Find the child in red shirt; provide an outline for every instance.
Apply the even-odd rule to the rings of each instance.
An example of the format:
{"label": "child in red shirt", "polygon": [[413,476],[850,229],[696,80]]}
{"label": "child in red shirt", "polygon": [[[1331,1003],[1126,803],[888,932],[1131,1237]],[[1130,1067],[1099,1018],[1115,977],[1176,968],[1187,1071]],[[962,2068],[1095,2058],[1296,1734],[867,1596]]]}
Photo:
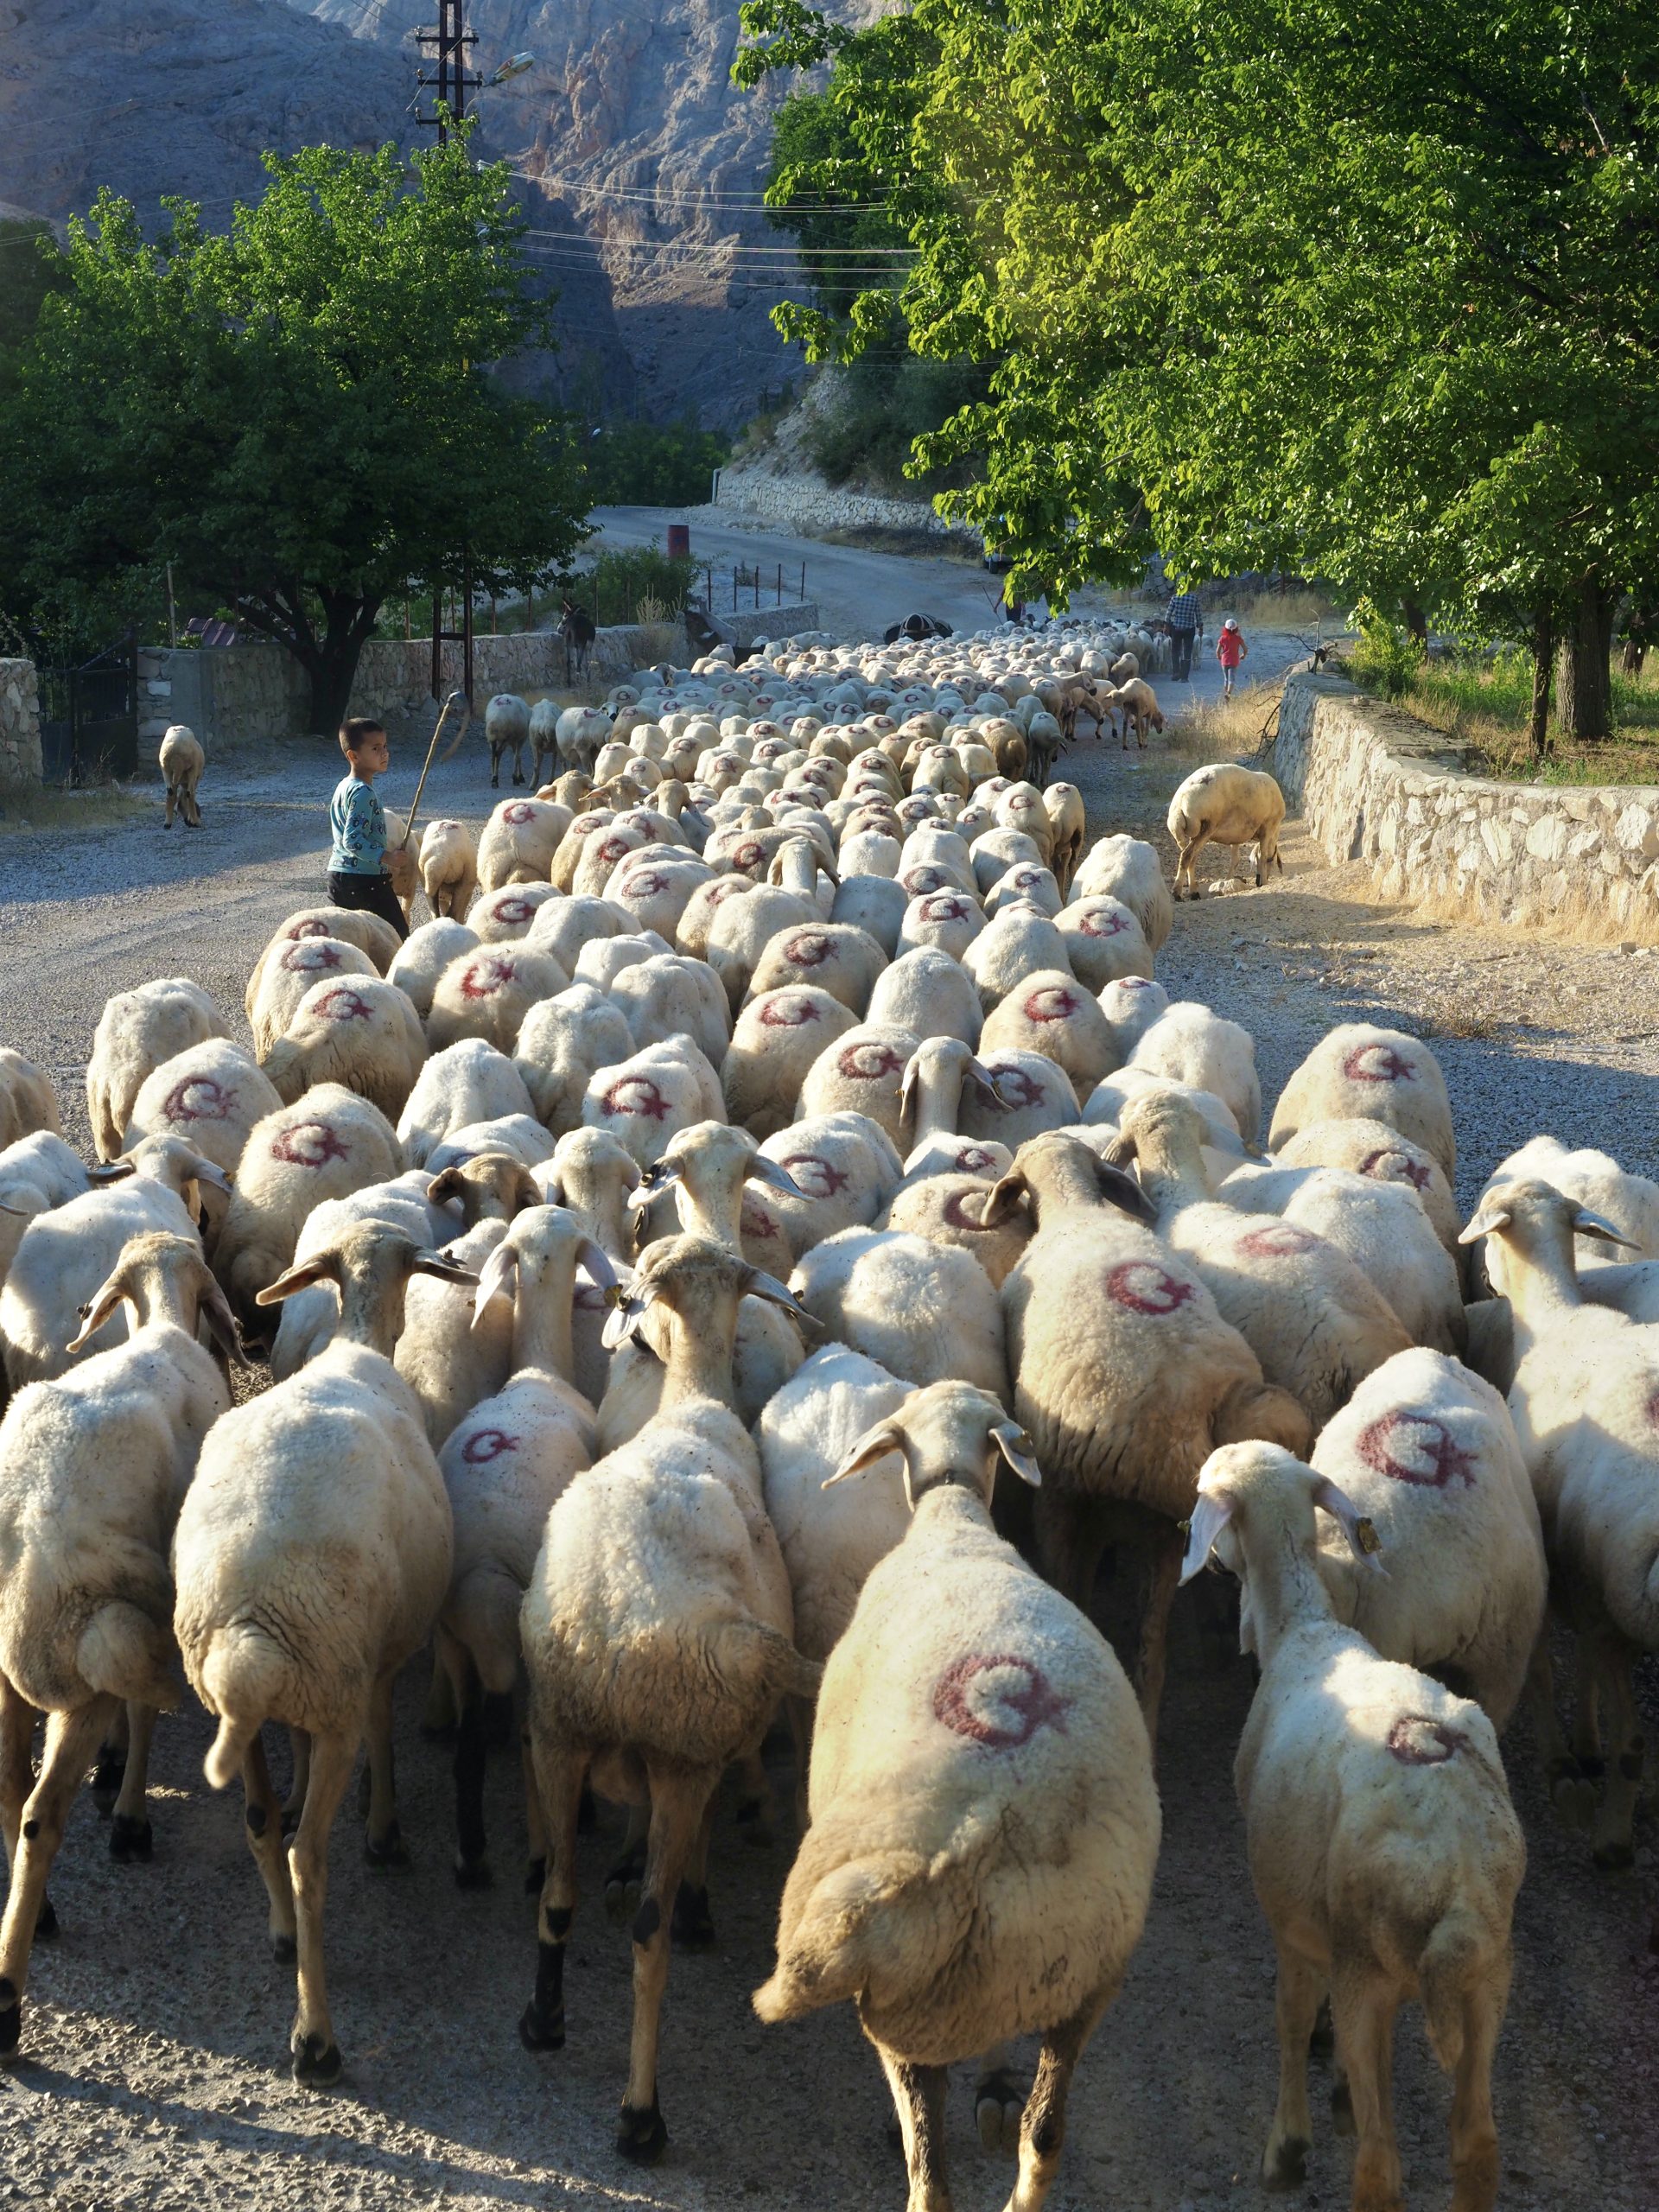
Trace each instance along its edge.
{"label": "child in red shirt", "polygon": [[1217,658],[1224,674],[1224,697],[1232,696],[1236,671],[1249,652],[1236,619],[1229,617],[1224,622],[1217,642]]}

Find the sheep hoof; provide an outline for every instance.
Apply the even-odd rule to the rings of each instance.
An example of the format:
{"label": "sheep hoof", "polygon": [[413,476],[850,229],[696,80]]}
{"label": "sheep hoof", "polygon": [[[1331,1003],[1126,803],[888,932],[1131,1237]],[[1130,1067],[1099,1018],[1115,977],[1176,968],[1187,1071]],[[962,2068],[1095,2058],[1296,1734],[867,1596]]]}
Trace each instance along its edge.
{"label": "sheep hoof", "polygon": [[716,1938],[709,1907],[708,1888],[683,1883],[677,1894],[671,1924],[671,1939],[677,1948],[689,1950],[707,1950],[714,1947]]}
{"label": "sheep hoof", "polygon": [[60,1931],[58,1916],[49,1897],[43,1897],[37,1915],[35,1933],[35,1942],[56,1940]]}
{"label": "sheep hoof", "polygon": [[1010,2069],[995,2069],[983,2075],[976,2088],[976,2121],[982,2149],[988,2155],[1017,2156],[1020,2126],[1027,2094]]}
{"label": "sheep hoof", "polygon": [[1310,2145],[1306,2139],[1287,2136],[1276,2148],[1270,2143],[1263,2159],[1261,2175],[1262,2186],[1268,2190],[1283,2190],[1303,2186],[1306,2182],[1306,2161]]}
{"label": "sheep hoof", "polygon": [[527,1860],[524,1873],[524,1886],[525,1894],[539,1897],[545,1882],[546,1873],[546,1859],[543,1857]]}
{"label": "sheep hoof", "polygon": [[297,1957],[296,1938],[294,1935],[284,1931],[278,1931],[271,1934],[269,1940],[273,1960],[277,1965],[289,1966],[296,1964]]}
{"label": "sheep hoof", "polygon": [[1602,1872],[1621,1872],[1629,1870],[1634,1864],[1633,1848],[1629,1841],[1613,1840],[1597,1845],[1592,1853],[1593,1865]]}
{"label": "sheep hoof", "polygon": [[493,1886],[493,1877],[487,1860],[482,1858],[468,1860],[458,1856],[454,1863],[454,1874],[456,1887],[463,1891],[483,1891]]}
{"label": "sheep hoof", "polygon": [[623,2104],[615,2145],[620,2154],[639,2164],[655,2164],[667,2144],[667,2132],[655,2096],[650,2107],[640,2108]]}
{"label": "sheep hoof", "polygon": [[1357,2133],[1349,2085],[1345,2079],[1334,2083],[1331,2092],[1330,2101],[1334,2131],[1338,2136],[1351,2137]]}
{"label": "sheep hoof", "polygon": [[643,1842],[638,1847],[626,1851],[607,1872],[605,1892],[607,1911],[613,1920],[631,1919],[638,1907],[645,1869],[645,1847]]}
{"label": "sheep hoof", "polygon": [[401,1838],[397,1823],[394,1819],[382,1838],[377,1839],[372,1834],[365,1836],[365,1860],[372,1868],[378,1871],[401,1871],[408,1869],[411,1863],[409,1853]]}
{"label": "sheep hoof", "polygon": [[1570,1830],[1579,1831],[1589,1828],[1595,1815],[1597,1795],[1594,1783],[1579,1769],[1576,1764],[1563,1762],[1551,1777],[1550,1790],[1552,1806],[1564,1826]]}
{"label": "sheep hoof", "polygon": [[562,2002],[553,2012],[543,2014],[533,1998],[519,2018],[518,2028],[521,2041],[529,2051],[541,2052],[562,2049],[565,2042],[564,2011]]}
{"label": "sheep hoof", "polygon": [[295,2037],[291,2046],[293,2055],[292,2075],[296,2083],[311,2088],[327,2088],[339,2082],[344,2066],[339,2047],[332,2042],[325,2044],[321,2037],[314,2034]]}
{"label": "sheep hoof", "polygon": [[16,2054],[21,2037],[22,1999],[10,1977],[0,1977],[0,2061],[10,2060]]}
{"label": "sheep hoof", "polygon": [[113,1817],[109,1839],[111,1857],[122,1864],[136,1860],[148,1861],[152,1855],[153,1836],[152,1827],[149,1819],[116,1814]]}
{"label": "sheep hoof", "polygon": [[100,1748],[91,1779],[91,1790],[99,1812],[105,1816],[111,1812],[124,1778],[126,1762],[125,1751],[106,1745]]}

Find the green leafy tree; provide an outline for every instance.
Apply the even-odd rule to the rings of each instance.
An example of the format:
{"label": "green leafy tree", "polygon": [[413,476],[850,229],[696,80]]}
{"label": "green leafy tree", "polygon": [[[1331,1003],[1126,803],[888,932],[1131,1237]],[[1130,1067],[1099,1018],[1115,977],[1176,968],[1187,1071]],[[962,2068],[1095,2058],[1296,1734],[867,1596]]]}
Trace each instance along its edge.
{"label": "green leafy tree", "polygon": [[105,192],[69,233],[65,289],[47,299],[0,410],[0,499],[10,518],[0,589],[35,627],[147,610],[168,563],[181,595],[226,609],[287,648],[309,676],[313,725],[330,728],[344,711],[360,652],[384,600],[412,576],[456,585],[467,559],[479,588],[504,593],[546,583],[584,534],[582,470],[562,417],[499,388],[493,367],[549,339],[548,308],[526,287],[505,166],[476,166],[462,133],[408,160],[390,146],[371,155],[321,147],[264,161],[270,180],[258,203],[237,207],[227,235],[209,234],[189,204],[168,200],[168,229],[150,241],[130,204]]}
{"label": "green leafy tree", "polygon": [[662,424],[622,420],[594,424],[583,446],[588,497],[594,505],[666,505],[696,503],[708,499],[712,473],[729,459],[731,442],[721,434],[699,428],[694,422]]}
{"label": "green leafy tree", "polygon": [[[1186,574],[1284,564],[1447,625],[1524,628],[1535,645],[1543,704],[1554,657],[1563,728],[1589,737],[1607,727],[1607,656],[1620,599],[1659,574],[1659,16],[1637,0],[1474,0],[1453,10],[1405,10],[1382,0],[915,0],[897,82],[862,75],[838,99],[849,41],[796,0],[751,0],[747,73],[831,60],[828,91],[916,253],[899,298],[915,351],[988,363],[988,393],[920,446],[925,463],[981,454],[978,479],[944,499],[1016,561],[1015,583],[1125,576],[1154,542]],[[887,288],[829,321],[798,309],[791,326],[822,354],[848,355],[891,315]],[[859,181],[844,159],[836,179],[849,194]]]}

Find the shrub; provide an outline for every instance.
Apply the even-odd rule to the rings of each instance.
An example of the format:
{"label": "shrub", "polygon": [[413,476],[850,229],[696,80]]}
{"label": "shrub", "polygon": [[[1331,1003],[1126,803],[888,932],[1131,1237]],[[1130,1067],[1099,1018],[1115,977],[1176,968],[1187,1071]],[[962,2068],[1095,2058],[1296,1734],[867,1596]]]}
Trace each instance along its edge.
{"label": "shrub", "polygon": [[904,474],[915,438],[938,429],[951,413],[984,397],[985,371],[979,365],[909,356],[899,362],[866,358],[847,372],[840,402],[815,423],[807,440],[813,463],[833,485],[856,477],[884,491],[911,495],[947,488],[965,479],[962,469],[932,472],[918,480]]}
{"label": "shrub", "polygon": [[689,421],[669,424],[622,421],[601,423],[588,436],[583,453],[590,504],[673,505],[704,503],[709,496],[712,473],[730,457],[730,442],[726,437]]}
{"label": "shrub", "polygon": [[1362,598],[1351,616],[1351,626],[1358,632],[1358,642],[1347,657],[1356,683],[1392,701],[1402,697],[1422,664],[1422,649],[1404,627],[1383,613],[1369,597]]}
{"label": "shrub", "polygon": [[569,595],[600,625],[634,622],[642,602],[650,601],[665,621],[677,620],[702,574],[696,560],[670,556],[658,543],[642,547],[607,549],[597,555],[589,567],[577,573],[566,587]]}

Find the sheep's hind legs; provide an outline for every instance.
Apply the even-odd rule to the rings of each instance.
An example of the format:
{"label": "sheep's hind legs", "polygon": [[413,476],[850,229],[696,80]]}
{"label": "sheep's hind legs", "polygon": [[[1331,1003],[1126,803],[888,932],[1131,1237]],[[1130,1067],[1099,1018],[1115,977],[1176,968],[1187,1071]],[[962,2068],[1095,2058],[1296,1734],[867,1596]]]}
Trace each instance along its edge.
{"label": "sheep's hind legs", "polygon": [[538,1910],[538,1958],[533,1995],[518,2024],[521,2040],[533,2052],[563,2048],[565,2038],[563,1974],[566,1948],[574,1916],[577,1828],[588,1759],[578,1751],[531,1738],[534,1782],[546,1840],[546,1869]]}
{"label": "sheep's hind legs", "polygon": [[134,1700],[126,1706],[129,1745],[124,1777],[113,1808],[109,1844],[111,1856],[120,1863],[149,1859],[152,1849],[152,1830],[147,1810],[148,1763],[157,1715],[155,1707]]}
{"label": "sheep's hind legs", "polygon": [[671,1936],[676,1947],[690,1951],[712,1949],[717,1938],[710,1911],[707,1880],[707,1865],[715,1814],[715,1797],[712,1793],[704,1811],[695,1847],[684,1870],[672,1914]]}
{"label": "sheep's hind legs", "polygon": [[487,1736],[483,1687],[468,1656],[457,1651],[450,1660],[456,1671],[454,1694],[460,1714],[455,1737],[454,1764],[457,1846],[454,1871],[456,1885],[464,1890],[490,1887],[493,1878],[486,1854],[484,1799],[487,1751]]}
{"label": "sheep's hind legs", "polygon": [[649,1821],[648,1808],[642,1805],[629,1805],[626,1833],[621,1853],[607,1872],[605,1881],[605,1903],[608,1916],[619,1922],[630,1917],[638,1906],[646,1864],[646,1840]]}
{"label": "sheep's hind legs", "polygon": [[1045,2036],[1032,2091],[1027,2103],[1020,2136],[1019,2175],[1005,2212],[1039,2212],[1053,2183],[1064,2145],[1067,2101],[1074,2068],[1116,1989],[1115,1985],[1103,1991],[1071,2019],[1049,2031]]}
{"label": "sheep's hind legs", "polygon": [[397,1816],[393,1745],[393,1674],[385,1674],[377,1682],[372,1694],[367,1736],[370,1799],[365,1841],[365,1859],[371,1866],[382,1871],[406,1869],[411,1861],[403,1841]]}
{"label": "sheep's hind legs", "polygon": [[1020,2124],[1029,2088],[1014,2066],[1013,2044],[1001,2042],[982,2055],[975,2091],[975,2117],[982,2149],[988,2155],[1016,2155],[1019,2145]]}
{"label": "sheep's hind legs", "polygon": [[124,1704],[118,1707],[115,1718],[99,1748],[91,1781],[93,1800],[100,1815],[107,1815],[111,1812],[124,1778],[130,1734],[128,1707]]}
{"label": "sheep's hind legs", "polygon": [[280,1964],[294,1964],[297,1955],[297,1933],[293,1890],[284,1838],[283,1809],[271,1782],[262,1732],[255,1732],[244,1758],[242,1774],[245,1795],[244,1830],[267,1892],[269,1904],[268,1936],[274,1959]]}
{"label": "sheep's hind legs", "polygon": [[947,2075],[944,2067],[922,2067],[910,2064],[876,2045],[893,2093],[900,2128],[909,2183],[906,2212],[952,2212],[944,2164],[944,2107]]}
{"label": "sheep's hind legs", "polygon": [[10,2058],[18,2049],[29,1956],[50,1870],[63,1835],[68,1813],[101,1732],[109,1721],[114,1700],[103,1694],[75,1710],[48,1714],[40,1777],[24,1802],[13,1834],[15,1705],[24,1705],[16,1688],[7,1684],[5,1792],[7,1836],[11,1853],[11,1875],[3,1916],[0,1918],[0,2060]]}
{"label": "sheep's hind legs", "polygon": [[1280,1942],[1277,1946],[1276,2015],[1280,2062],[1280,2095],[1262,2162],[1261,2178],[1264,2189],[1285,2190],[1302,2187],[1306,2178],[1306,2159],[1313,2137],[1307,2082],[1309,2051],[1325,1990],[1324,1972]]}
{"label": "sheep's hind legs", "polygon": [[1392,2043],[1397,1999],[1395,1991],[1376,1976],[1351,1972],[1344,1976],[1338,1968],[1331,1991],[1338,2045],[1345,2067],[1357,2138],[1351,2212],[1402,2212],[1402,2180],[1392,2104]]}
{"label": "sheep's hind legs", "polygon": [[670,1966],[669,1927],[683,1871],[695,1859],[706,1809],[719,1779],[718,1774],[652,1764],[648,1768],[651,1808],[645,1881],[632,1926],[634,2005],[629,2075],[616,2145],[620,2154],[639,2163],[653,2163],[666,2145],[667,2133],[660,2111],[657,2076],[661,2014]]}
{"label": "sheep's hind legs", "polygon": [[1595,1815],[1596,1796],[1593,1780],[1584,1770],[1575,1752],[1570,1747],[1554,1700],[1554,1672],[1550,1645],[1551,1621],[1547,1616],[1531,1656],[1526,1685],[1526,1696],[1552,1804],[1562,1824],[1571,1829],[1589,1828]]}
{"label": "sheep's hind legs", "polygon": [[325,2088],[338,2081],[342,2069],[341,2056],[334,2038],[327,1997],[323,1945],[323,1919],[327,1888],[327,1848],[330,1831],[350,1780],[359,1746],[353,1737],[313,1733],[309,1773],[304,1809],[289,1854],[297,1923],[298,2007],[290,2040],[294,2078],[303,2086]]}
{"label": "sheep's hind legs", "polygon": [[1456,2070],[1451,2121],[1451,2141],[1454,2186],[1451,2212],[1492,2212],[1497,2202],[1499,2151],[1491,2098],[1491,2068],[1508,1994],[1507,1973],[1495,1987],[1489,1983],[1469,1990],[1464,2000],[1464,2044]]}
{"label": "sheep's hind legs", "polygon": [[1602,1693],[1601,1704],[1605,1715],[1606,1779],[1604,1797],[1592,1832],[1594,1864],[1603,1871],[1621,1871],[1633,1865],[1633,1825],[1645,1751],[1634,1698],[1632,1671],[1635,1654],[1630,1645],[1614,1633],[1585,1639],[1581,1656],[1586,1669],[1593,1668]]}

